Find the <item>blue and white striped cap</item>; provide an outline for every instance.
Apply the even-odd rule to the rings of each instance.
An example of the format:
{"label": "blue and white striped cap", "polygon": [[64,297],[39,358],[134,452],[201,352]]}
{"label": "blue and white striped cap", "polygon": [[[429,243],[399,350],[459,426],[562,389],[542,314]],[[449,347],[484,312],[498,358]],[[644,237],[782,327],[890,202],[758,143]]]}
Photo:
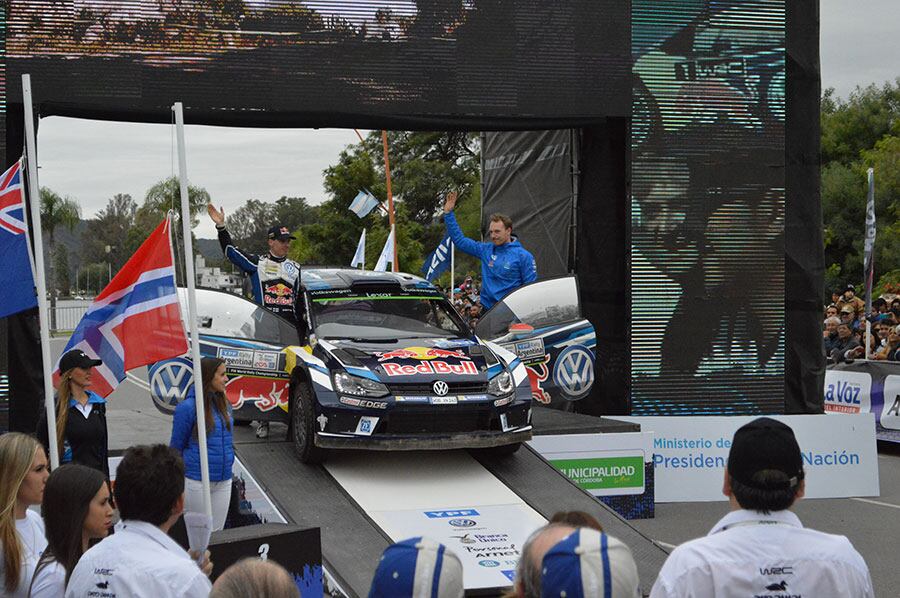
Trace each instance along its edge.
{"label": "blue and white striped cap", "polygon": [[377,567],[369,594],[369,598],[405,597],[418,598],[461,598],[463,594],[463,570],[459,558],[442,544],[428,538],[415,537],[391,545],[385,550]]}
{"label": "blue and white striped cap", "polygon": [[638,571],[630,549],[618,539],[589,528],[579,528],[550,549],[543,557],[541,594],[542,598],[636,598],[640,598]]}

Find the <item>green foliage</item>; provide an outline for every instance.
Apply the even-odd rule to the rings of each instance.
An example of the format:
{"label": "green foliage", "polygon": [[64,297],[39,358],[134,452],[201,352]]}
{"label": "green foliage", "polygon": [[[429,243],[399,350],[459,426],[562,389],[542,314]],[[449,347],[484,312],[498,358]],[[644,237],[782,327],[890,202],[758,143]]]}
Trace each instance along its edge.
{"label": "green foliage", "polygon": [[826,295],[832,289],[849,283],[858,284],[863,280],[863,252],[867,190],[867,168],[874,168],[876,221],[875,262],[875,279],[900,268],[900,155],[900,79],[879,88],[873,85],[854,91],[846,101],[834,98],[832,90],[825,91],[822,101],[822,147],[821,194],[823,211],[826,273]]}
{"label": "green foliage", "polygon": [[226,218],[226,224],[236,246],[254,253],[263,253],[268,250],[266,233],[270,227],[277,223],[285,226],[293,232],[298,231],[303,225],[315,223],[319,209],[308,204],[305,198],[283,196],[273,203],[251,199]]}
{"label": "green foliage", "polygon": [[114,271],[121,268],[132,253],[127,251],[127,241],[131,230],[135,223],[135,215],[137,211],[137,204],[129,194],[117,194],[108,200],[107,207],[99,211],[96,217],[89,220],[81,238],[82,262],[110,262]]}
{"label": "green foliage", "polygon": [[856,88],[845,101],[833,96],[834,89],[825,90],[821,106],[821,121],[822,129],[821,140],[822,164],[836,161],[847,163],[855,161],[863,150],[871,148],[884,136],[891,133],[896,134],[900,133],[900,121],[897,120],[900,115],[900,77],[893,84],[885,83],[881,88],[873,84],[865,88]]}
{"label": "green foliage", "polygon": [[881,276],[873,290],[873,296],[877,297],[884,294],[900,295],[900,269],[896,269],[888,272]]}
{"label": "green foliage", "polygon": [[[402,271],[419,273],[425,255],[437,245],[444,233],[443,225],[435,219],[441,210],[446,193],[456,188],[460,196],[458,211],[470,228],[473,223],[476,239],[480,215],[479,156],[478,138],[475,134],[451,132],[388,132],[388,141],[398,240],[398,268]],[[362,228],[367,229],[366,268],[374,267],[388,234],[388,220],[383,210],[377,209],[361,220],[347,208],[360,189],[367,189],[387,205],[383,145],[380,131],[373,131],[360,143],[349,146],[339,156],[338,162],[324,171],[324,188],[331,198],[319,206],[315,222],[302,227],[298,241],[292,244],[291,256],[304,264],[348,265],[354,253]]]}
{"label": "green foliage", "polygon": [[68,250],[62,246],[57,246],[54,252],[53,257],[54,268],[56,275],[55,288],[60,296],[68,296],[70,292],[71,281],[70,280],[68,258]]}

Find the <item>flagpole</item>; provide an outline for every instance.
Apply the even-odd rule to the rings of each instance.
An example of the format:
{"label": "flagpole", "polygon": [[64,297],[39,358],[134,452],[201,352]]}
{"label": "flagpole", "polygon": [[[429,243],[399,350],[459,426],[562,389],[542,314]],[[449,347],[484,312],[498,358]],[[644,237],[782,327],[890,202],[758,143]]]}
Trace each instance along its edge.
{"label": "flagpole", "polygon": [[874,190],[874,169],[870,167],[867,171],[867,179],[868,187],[867,192],[866,223],[866,229],[864,245],[864,269],[866,298],[864,311],[865,333],[865,359],[870,359],[871,326],[869,320],[872,310],[872,294],[874,278],[874,245],[876,233],[875,203]]}
{"label": "flagpole", "polygon": [[451,241],[450,245],[451,259],[451,275],[450,280],[451,298],[451,302],[453,299],[453,289],[455,289],[455,244]]}
{"label": "flagpole", "polygon": [[189,327],[191,338],[191,352],[193,367],[193,382],[195,393],[199,450],[204,507],[206,515],[212,519],[207,441],[205,410],[197,318],[196,284],[193,251],[191,241],[191,218],[189,206],[184,130],[183,106],[181,102],[176,102],[173,107],[176,119],[176,131],[179,167],[179,175],[183,237],[189,310]]}
{"label": "flagpole", "polygon": [[392,270],[394,272],[398,272],[397,256],[398,254],[398,242],[395,229],[395,216],[392,192],[390,165],[388,151],[388,142],[386,130],[382,130],[382,137],[384,158],[386,178],[386,188],[388,203],[390,231],[394,231]]}
{"label": "flagpole", "polygon": [[39,311],[41,352],[44,383],[44,402],[47,415],[49,454],[52,469],[58,468],[59,456],[53,392],[49,329],[45,274],[40,213],[40,198],[37,174],[36,145],[34,126],[30,74],[23,74],[22,78],[28,187],[29,192],[34,244],[35,279]]}

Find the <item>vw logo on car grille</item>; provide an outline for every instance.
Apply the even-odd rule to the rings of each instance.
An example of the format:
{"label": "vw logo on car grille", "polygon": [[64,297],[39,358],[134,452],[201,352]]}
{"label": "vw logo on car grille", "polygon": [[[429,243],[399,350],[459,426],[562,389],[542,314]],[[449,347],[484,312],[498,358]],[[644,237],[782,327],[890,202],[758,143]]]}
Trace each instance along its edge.
{"label": "vw logo on car grille", "polygon": [[449,387],[447,383],[443,381],[439,380],[434,383],[432,388],[435,394],[439,396],[445,396],[449,391]]}

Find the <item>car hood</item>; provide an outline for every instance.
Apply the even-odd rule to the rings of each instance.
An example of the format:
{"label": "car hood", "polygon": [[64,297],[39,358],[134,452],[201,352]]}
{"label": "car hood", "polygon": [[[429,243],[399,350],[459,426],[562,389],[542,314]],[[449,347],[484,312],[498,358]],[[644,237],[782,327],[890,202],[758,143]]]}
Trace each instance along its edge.
{"label": "car hood", "polygon": [[383,382],[393,384],[412,383],[445,379],[476,382],[486,380],[489,364],[485,354],[490,350],[474,340],[453,338],[430,338],[426,339],[403,339],[392,343],[342,340],[329,341],[331,354],[346,366],[367,368]]}

